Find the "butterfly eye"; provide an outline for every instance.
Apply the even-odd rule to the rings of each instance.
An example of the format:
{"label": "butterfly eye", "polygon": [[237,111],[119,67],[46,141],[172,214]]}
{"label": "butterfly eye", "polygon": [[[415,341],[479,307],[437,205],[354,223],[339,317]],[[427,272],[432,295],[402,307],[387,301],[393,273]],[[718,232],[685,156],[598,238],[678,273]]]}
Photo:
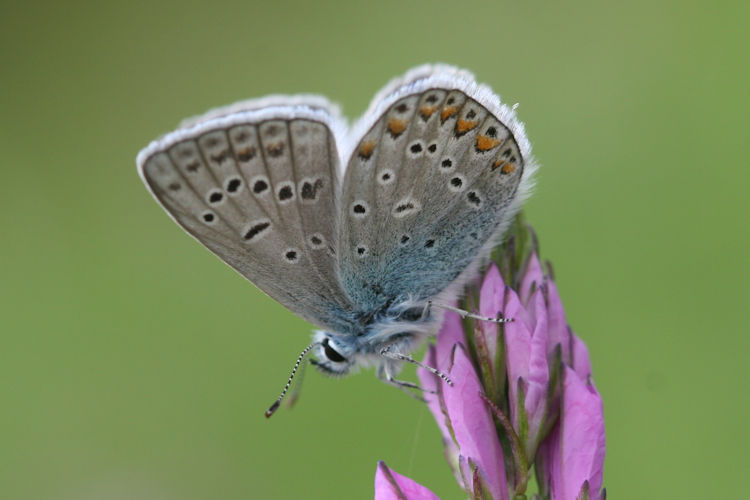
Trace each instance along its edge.
{"label": "butterfly eye", "polygon": [[346,358],[344,357],[331,347],[327,338],[322,341],[322,343],[326,357],[331,361],[336,362],[345,362]]}

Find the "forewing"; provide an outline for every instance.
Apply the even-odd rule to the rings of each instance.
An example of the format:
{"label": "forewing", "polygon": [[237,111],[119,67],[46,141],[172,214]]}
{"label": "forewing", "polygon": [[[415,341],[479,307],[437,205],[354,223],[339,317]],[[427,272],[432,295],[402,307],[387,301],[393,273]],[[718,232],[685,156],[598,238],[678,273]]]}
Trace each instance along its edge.
{"label": "forewing", "polygon": [[522,192],[527,192],[531,170],[528,166],[530,151],[521,125],[515,121],[512,111],[499,103],[499,99],[485,87],[479,86],[463,73],[437,71],[408,79],[385,93],[374,107],[377,117],[361,128],[362,138],[352,150],[345,176],[339,238],[339,272],[343,286],[355,303],[376,307],[407,296],[419,300],[434,296],[444,290],[491,245],[518,209]]}
{"label": "forewing", "polygon": [[186,126],[153,143],[139,154],[138,163],[142,178],[158,201],[179,225],[223,260],[266,293],[303,318],[325,328],[341,332],[343,317],[350,304],[339,285],[335,273],[336,222],[339,162],[335,139],[331,129],[337,126],[336,120],[326,110],[294,101],[293,105],[276,105],[256,110],[210,114],[204,119],[194,119]]}

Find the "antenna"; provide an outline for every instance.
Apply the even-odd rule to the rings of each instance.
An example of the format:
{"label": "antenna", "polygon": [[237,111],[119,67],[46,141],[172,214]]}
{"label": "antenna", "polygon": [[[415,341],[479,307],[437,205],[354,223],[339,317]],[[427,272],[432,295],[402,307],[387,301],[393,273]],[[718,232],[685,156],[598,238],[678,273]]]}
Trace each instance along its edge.
{"label": "antenna", "polygon": [[390,351],[390,346],[389,346],[381,350],[380,354],[385,357],[392,359],[409,362],[427,370],[439,377],[449,385],[452,386],[453,384],[452,380],[445,374],[437,369],[423,364],[409,356],[402,354]]}
{"label": "antenna", "polygon": [[279,407],[281,402],[289,389],[293,380],[297,370],[302,362],[303,358],[315,347],[322,344],[319,342],[315,342],[306,347],[301,353],[297,359],[289,378],[285,386],[277,400],[266,410],[265,414],[266,418],[270,418]]}

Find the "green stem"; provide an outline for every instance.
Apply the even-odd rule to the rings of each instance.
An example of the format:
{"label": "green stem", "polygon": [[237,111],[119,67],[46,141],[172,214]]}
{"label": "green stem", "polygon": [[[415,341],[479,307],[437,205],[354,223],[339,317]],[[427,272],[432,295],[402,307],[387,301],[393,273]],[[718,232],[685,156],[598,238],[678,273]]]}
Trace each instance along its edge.
{"label": "green stem", "polygon": [[522,444],[518,436],[515,432],[507,416],[485,395],[480,392],[480,397],[482,398],[498,420],[508,436],[513,456],[517,467],[521,471],[516,476],[516,483],[514,486],[515,492],[521,494],[525,493],[529,477],[528,475],[529,467]]}

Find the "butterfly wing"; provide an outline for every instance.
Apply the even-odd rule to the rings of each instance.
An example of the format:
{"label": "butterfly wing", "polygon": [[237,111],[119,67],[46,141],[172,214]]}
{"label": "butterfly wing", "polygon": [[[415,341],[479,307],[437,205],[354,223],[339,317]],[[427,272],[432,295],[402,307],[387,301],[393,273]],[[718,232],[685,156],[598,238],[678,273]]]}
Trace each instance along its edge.
{"label": "butterfly wing", "polygon": [[322,327],[341,331],[349,301],[339,285],[335,273],[336,223],[339,163],[334,133],[343,130],[332,109],[318,98],[272,98],[210,112],[203,117],[189,120],[179,129],[154,142],[139,154],[137,162],[141,176],[156,199],[179,225],[228,264],[273,298],[303,318]]}
{"label": "butterfly wing", "polygon": [[362,139],[351,148],[344,180],[338,245],[339,273],[343,287],[355,303],[370,308],[407,298],[423,300],[443,292],[492,247],[517,210],[530,185],[534,166],[523,127],[490,89],[476,84],[469,73],[446,67],[422,67],[385,88],[357,127]]}

